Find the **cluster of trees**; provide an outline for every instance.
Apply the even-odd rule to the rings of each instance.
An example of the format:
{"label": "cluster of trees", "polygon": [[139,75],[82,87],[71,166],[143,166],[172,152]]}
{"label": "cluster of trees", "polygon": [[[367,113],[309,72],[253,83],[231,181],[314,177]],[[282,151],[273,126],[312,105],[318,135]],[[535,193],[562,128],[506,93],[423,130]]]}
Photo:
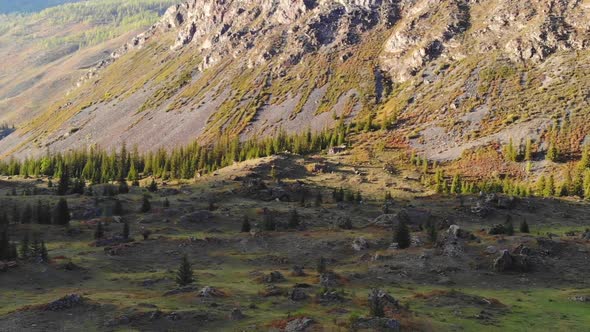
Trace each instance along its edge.
{"label": "cluster of trees", "polygon": [[39,200],[34,208],[31,204],[26,204],[23,208],[19,208],[18,204],[14,204],[10,215],[4,211],[0,216],[0,227],[9,224],[29,224],[33,223],[45,225],[68,225],[70,220],[70,213],[67,200],[63,198],[61,198],[52,209],[48,203]]}
{"label": "cluster of trees", "polygon": [[11,176],[51,176],[62,179],[68,189],[75,178],[74,188],[80,189],[84,180],[94,184],[126,180],[136,183],[141,176],[151,176],[164,179],[190,179],[199,174],[210,172],[237,162],[271,155],[287,151],[298,154],[317,152],[330,146],[344,143],[348,128],[342,125],[335,130],[318,133],[307,132],[297,135],[287,135],[284,131],[275,136],[260,140],[252,139],[241,142],[239,138],[220,135],[214,145],[204,146],[196,142],[184,147],[177,148],[169,152],[163,149],[141,155],[136,147],[129,151],[124,144],[118,151],[108,152],[95,148],[71,152],[54,154],[47,153],[44,157],[19,161],[14,159],[0,162],[0,174]]}
{"label": "cluster of trees", "polygon": [[17,244],[10,241],[9,235],[7,230],[3,230],[0,234],[0,261],[9,261],[19,259],[37,259],[47,263],[49,260],[48,252],[44,241],[35,236],[33,241],[31,242],[28,234],[25,234],[17,249]]}

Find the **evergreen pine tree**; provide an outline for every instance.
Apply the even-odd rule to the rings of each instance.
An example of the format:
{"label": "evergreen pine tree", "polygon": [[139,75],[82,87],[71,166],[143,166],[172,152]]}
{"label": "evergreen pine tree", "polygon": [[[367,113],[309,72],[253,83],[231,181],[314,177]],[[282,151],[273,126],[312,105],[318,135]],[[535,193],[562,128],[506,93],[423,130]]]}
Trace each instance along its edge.
{"label": "evergreen pine tree", "polygon": [[508,216],[504,226],[505,232],[505,234],[510,236],[514,235],[514,227],[512,222],[512,218],[509,214]]}
{"label": "evergreen pine tree", "polygon": [[102,222],[99,221],[96,227],[94,235],[94,239],[98,240],[104,238],[104,228]]}
{"label": "evergreen pine tree", "polygon": [[251,228],[251,227],[248,216],[245,216],[242,223],[241,232],[250,232]]}
{"label": "evergreen pine tree", "polygon": [[8,233],[8,231],[4,229],[0,235],[0,260],[9,260],[10,256],[10,243]]}
{"label": "evergreen pine tree", "polygon": [[124,222],[123,227],[123,231],[122,235],[125,240],[128,240],[130,235],[130,228],[128,223],[126,222]]}
{"label": "evergreen pine tree", "polygon": [[322,204],[323,200],[322,196],[322,192],[318,190],[318,192],[316,194],[314,202],[315,207],[320,207]]}
{"label": "evergreen pine tree", "polygon": [[192,267],[188,259],[187,255],[184,255],[182,259],[181,263],[177,272],[176,278],[176,282],[180,287],[186,286],[194,282],[193,272]]}
{"label": "evergreen pine tree", "polygon": [[64,165],[62,173],[59,179],[57,190],[57,194],[62,196],[67,194],[70,184],[70,179],[68,169],[68,167]]}
{"label": "evergreen pine tree", "polygon": [[530,233],[529,226],[526,220],[523,220],[520,225],[520,232],[523,233]]}
{"label": "evergreen pine tree", "polygon": [[369,295],[368,298],[369,311],[369,315],[372,317],[384,317],[385,315],[385,307],[381,297],[381,291],[377,289],[373,289]]}
{"label": "evergreen pine tree", "polygon": [[32,220],[33,216],[33,214],[32,209],[30,204],[26,204],[25,208],[23,210],[21,217],[21,223],[24,224],[30,224]]}
{"label": "evergreen pine tree", "polygon": [[400,221],[397,226],[394,233],[394,242],[397,242],[399,248],[401,249],[405,249],[410,247],[411,243],[411,236],[409,228],[405,222],[404,221]]}
{"label": "evergreen pine tree", "polygon": [[43,262],[47,263],[49,262],[49,258],[48,251],[46,247],[46,245],[44,241],[41,241],[39,256],[40,258]]}
{"label": "evergreen pine tree", "polygon": [[118,193],[121,194],[125,194],[129,193],[129,188],[127,182],[124,178],[120,178],[118,182],[119,183],[118,188]]}
{"label": "evergreen pine tree", "polygon": [[68,225],[71,217],[70,218],[70,213],[68,205],[66,199],[62,198],[58,201],[58,202],[55,208],[54,215],[54,223],[57,225]]}
{"label": "evergreen pine tree", "polygon": [[140,212],[145,213],[149,212],[151,209],[151,204],[147,196],[144,195],[142,200],[142,204],[140,210]]}
{"label": "evergreen pine tree", "polygon": [[120,216],[124,214],[123,208],[122,206],[122,202],[118,199],[116,199],[114,203],[113,210],[113,214],[117,216]]}
{"label": "evergreen pine tree", "polygon": [[170,207],[170,203],[168,199],[169,198],[165,198],[163,202],[163,207],[166,208]]}
{"label": "evergreen pine tree", "polygon": [[29,234],[27,233],[25,233],[21,242],[20,243],[20,255],[23,259],[27,259],[30,255],[30,247]]}
{"label": "evergreen pine tree", "polygon": [[294,209],[293,209],[290,214],[288,224],[288,228],[292,229],[296,229],[299,225],[300,223],[300,219],[298,214],[296,210]]}
{"label": "evergreen pine tree", "polygon": [[158,189],[157,183],[156,183],[154,179],[153,178],[149,186],[148,187],[148,191],[152,192],[156,192]]}
{"label": "evergreen pine tree", "polygon": [[318,274],[322,274],[326,272],[327,272],[327,264],[326,260],[323,256],[318,259],[316,267],[316,270]]}

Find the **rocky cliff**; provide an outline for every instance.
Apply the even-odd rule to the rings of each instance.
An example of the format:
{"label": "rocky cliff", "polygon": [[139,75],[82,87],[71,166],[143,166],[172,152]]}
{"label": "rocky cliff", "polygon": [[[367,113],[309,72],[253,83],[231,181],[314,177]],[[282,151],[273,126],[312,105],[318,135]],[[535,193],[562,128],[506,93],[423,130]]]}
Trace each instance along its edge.
{"label": "rocky cliff", "polygon": [[[183,144],[200,136],[204,141],[213,139],[220,130],[242,136],[267,135],[280,129],[294,132],[309,128],[317,130],[334,125],[338,118],[349,120],[370,118],[391,123],[392,135],[403,137],[406,144],[441,159],[453,159],[464,149],[498,139],[529,135],[541,140],[543,131],[557,111],[575,112],[576,116],[586,116],[590,91],[588,75],[590,36],[590,0],[580,0],[397,0],[263,0],[259,1],[193,0],[170,7],[158,23],[116,51],[82,80],[78,88],[35,120],[0,142],[0,150],[22,156],[42,152],[48,147],[58,150],[93,144],[114,148],[124,141],[148,149]],[[515,121],[505,121],[510,115]]]}

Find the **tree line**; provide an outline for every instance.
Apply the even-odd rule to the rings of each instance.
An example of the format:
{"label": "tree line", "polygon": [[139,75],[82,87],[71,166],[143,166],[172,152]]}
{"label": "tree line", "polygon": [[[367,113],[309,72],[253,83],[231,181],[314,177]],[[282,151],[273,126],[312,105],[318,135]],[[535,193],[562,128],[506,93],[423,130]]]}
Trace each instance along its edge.
{"label": "tree line", "polygon": [[[0,161],[0,174],[8,176],[36,177],[43,176],[53,177],[71,184],[80,189],[87,180],[91,184],[99,184],[125,180],[136,183],[140,178],[150,176],[163,179],[189,179],[241,161],[268,156],[287,151],[297,154],[305,154],[320,151],[329,147],[345,143],[347,134],[350,129],[342,123],[336,129],[313,133],[309,130],[301,134],[289,135],[283,130],[273,137],[261,139],[256,138],[240,141],[238,137],[231,137],[220,134],[215,144],[203,145],[196,141],[186,146],[176,148],[169,152],[164,149],[142,154],[138,152],[137,146],[130,150],[123,144],[120,149],[109,152],[96,147],[64,153],[48,153],[44,157],[19,160]],[[79,180],[77,184],[73,179]]]}

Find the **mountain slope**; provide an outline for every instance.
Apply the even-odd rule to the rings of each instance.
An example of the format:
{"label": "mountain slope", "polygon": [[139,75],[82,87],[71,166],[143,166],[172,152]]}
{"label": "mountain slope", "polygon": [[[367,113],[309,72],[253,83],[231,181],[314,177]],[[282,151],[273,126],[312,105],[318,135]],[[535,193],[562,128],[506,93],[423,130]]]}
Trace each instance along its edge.
{"label": "mountain slope", "polygon": [[590,16],[590,1],[540,0],[523,3],[511,0],[475,1],[408,0],[398,1],[361,0],[331,1],[225,1],[193,0],[170,8],[158,23],[114,53],[110,59],[88,73],[79,88],[52,105],[41,115],[0,142],[0,149],[6,154],[24,156],[42,153],[45,149],[62,150],[96,144],[106,148],[118,147],[122,142],[139,145],[141,151],[187,143],[198,137],[206,143],[223,131],[244,137],[270,134],[279,130],[295,132],[308,128],[319,130],[333,125],[342,117],[345,121],[383,123],[392,140],[423,152],[433,159],[453,159],[459,157],[464,149],[501,141],[531,137],[541,145],[553,120],[567,114],[574,126],[570,144],[565,149],[577,151],[587,132],[588,102],[590,97],[589,58],[590,32],[585,19]]}

